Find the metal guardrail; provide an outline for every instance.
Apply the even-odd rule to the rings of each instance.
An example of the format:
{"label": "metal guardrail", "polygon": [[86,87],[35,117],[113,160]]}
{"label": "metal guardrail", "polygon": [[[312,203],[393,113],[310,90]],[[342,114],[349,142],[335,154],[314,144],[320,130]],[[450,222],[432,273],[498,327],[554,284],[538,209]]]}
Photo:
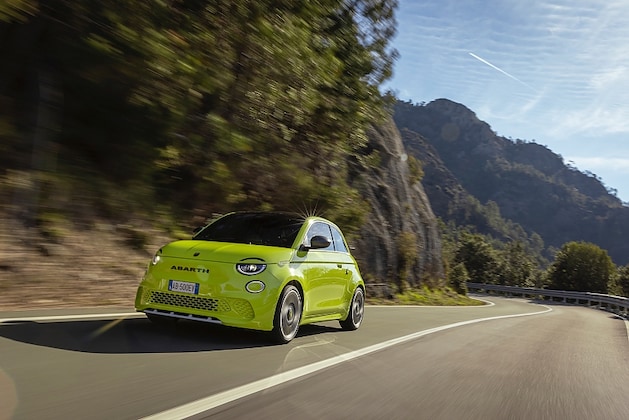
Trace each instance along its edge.
{"label": "metal guardrail", "polygon": [[393,289],[391,285],[387,283],[365,283],[366,291],[368,296],[383,298],[389,298],[393,297]]}
{"label": "metal guardrail", "polygon": [[559,300],[565,303],[570,303],[603,309],[622,314],[626,318],[629,314],[629,298],[596,293],[554,290],[512,286],[508,286],[468,282],[467,286],[470,291],[503,293],[507,295],[529,297],[542,299]]}

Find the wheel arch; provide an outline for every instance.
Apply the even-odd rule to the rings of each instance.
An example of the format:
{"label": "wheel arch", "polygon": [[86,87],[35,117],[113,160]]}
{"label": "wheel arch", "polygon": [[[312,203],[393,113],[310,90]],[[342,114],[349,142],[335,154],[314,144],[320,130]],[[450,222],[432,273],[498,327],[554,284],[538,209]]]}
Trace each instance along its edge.
{"label": "wheel arch", "polygon": [[290,285],[291,285],[295,286],[298,290],[303,299],[305,299],[303,286],[302,285],[297,279],[292,279],[285,284],[282,290],[286,287]]}
{"label": "wheel arch", "polygon": [[351,296],[346,312],[344,316],[341,320],[345,320],[349,317],[352,306],[352,302],[356,289],[362,289],[363,295],[363,299],[367,300],[366,299],[366,288],[363,282],[357,282],[351,291]]}
{"label": "wheel arch", "polygon": [[281,297],[284,291],[287,287],[292,285],[296,287],[301,297],[302,301],[302,312],[305,299],[305,295],[303,285],[298,279],[294,278],[289,280],[284,284],[282,286],[278,291],[278,297],[275,304],[276,309],[278,304],[279,305]]}

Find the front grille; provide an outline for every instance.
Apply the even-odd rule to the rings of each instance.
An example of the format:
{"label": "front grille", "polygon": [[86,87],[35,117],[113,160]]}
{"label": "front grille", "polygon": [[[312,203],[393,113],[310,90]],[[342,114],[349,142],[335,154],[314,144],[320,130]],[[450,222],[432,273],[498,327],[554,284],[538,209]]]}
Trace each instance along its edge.
{"label": "front grille", "polygon": [[149,291],[147,303],[181,307],[200,310],[216,312],[229,312],[231,309],[228,303],[224,300],[194,296],[182,295],[157,291]]}
{"label": "front grille", "polygon": [[145,289],[144,294],[144,301],[148,304],[156,304],[174,307],[181,307],[205,311],[225,313],[230,311],[234,312],[244,319],[250,320],[254,318],[254,311],[249,301],[242,299],[232,298],[220,299],[208,298],[190,295],[184,295]]}
{"label": "front grille", "polygon": [[254,312],[252,307],[249,301],[242,299],[230,298],[228,300],[233,310],[245,319],[249,320],[254,318]]}

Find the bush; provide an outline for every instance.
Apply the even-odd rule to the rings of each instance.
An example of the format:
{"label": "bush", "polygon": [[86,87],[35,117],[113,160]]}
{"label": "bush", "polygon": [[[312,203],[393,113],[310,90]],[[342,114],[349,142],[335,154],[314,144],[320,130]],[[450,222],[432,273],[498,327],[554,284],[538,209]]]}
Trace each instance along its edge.
{"label": "bush", "polygon": [[452,270],[449,274],[449,282],[452,288],[458,293],[466,296],[468,292],[467,283],[470,279],[469,275],[463,263],[458,263],[460,264],[455,265]]}

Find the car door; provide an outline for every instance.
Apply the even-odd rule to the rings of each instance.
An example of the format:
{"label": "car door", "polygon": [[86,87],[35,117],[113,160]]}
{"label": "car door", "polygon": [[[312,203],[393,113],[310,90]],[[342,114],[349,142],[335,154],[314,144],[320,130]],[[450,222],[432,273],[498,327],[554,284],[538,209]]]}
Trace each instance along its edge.
{"label": "car door", "polygon": [[344,294],[340,303],[340,305],[344,308],[348,305],[352,298],[355,284],[353,282],[355,275],[360,277],[356,263],[354,259],[350,254],[347,246],[340,231],[336,227],[331,225],[330,227],[332,234],[333,241],[336,254],[335,258],[337,266],[340,270],[340,275],[344,289]]}
{"label": "car door", "polygon": [[335,250],[334,241],[331,228],[327,223],[317,221],[311,226],[306,235],[306,242],[309,243],[313,236],[324,236],[330,240],[330,245],[326,248],[308,250],[304,262],[306,266],[304,272],[304,278],[308,292],[304,304],[304,317],[319,316],[338,313],[342,311],[348,280],[348,275],[344,266],[344,261],[340,253]]}

